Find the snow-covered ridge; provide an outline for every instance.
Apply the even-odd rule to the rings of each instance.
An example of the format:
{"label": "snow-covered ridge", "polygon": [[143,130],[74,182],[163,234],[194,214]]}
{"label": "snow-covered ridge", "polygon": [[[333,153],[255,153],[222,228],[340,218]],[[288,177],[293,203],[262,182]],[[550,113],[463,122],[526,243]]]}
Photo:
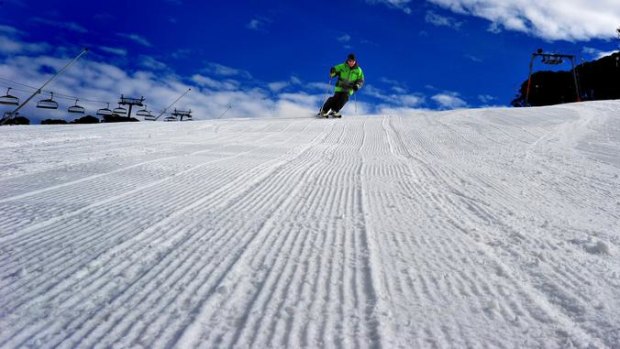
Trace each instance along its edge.
{"label": "snow-covered ridge", "polygon": [[302,118],[221,120],[174,123],[0,127],[0,347],[257,347],[355,347],[422,348],[475,347],[620,348],[620,102],[598,102],[529,109],[488,109],[414,113],[410,115],[344,116],[342,120]]}

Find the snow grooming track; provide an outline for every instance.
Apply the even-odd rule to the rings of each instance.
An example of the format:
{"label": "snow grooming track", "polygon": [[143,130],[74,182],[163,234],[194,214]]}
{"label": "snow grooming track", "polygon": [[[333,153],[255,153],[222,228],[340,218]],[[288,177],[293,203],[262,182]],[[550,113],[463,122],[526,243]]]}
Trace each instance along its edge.
{"label": "snow grooming track", "polygon": [[[161,255],[165,255],[164,251],[172,244],[171,241],[159,236],[163,234],[164,238],[168,232],[164,229],[157,230],[157,228],[175,219],[177,215],[187,209],[183,209],[175,212],[171,215],[161,218],[164,220],[157,224],[149,226],[146,230],[143,226],[138,236],[125,240],[127,237],[109,236],[105,239],[110,240],[117,245],[106,249],[103,253],[97,254],[88,249],[89,245],[84,245],[82,241],[66,241],[73,235],[71,232],[80,230],[74,228],[67,233],[61,236],[63,243],[58,245],[60,251],[49,257],[50,260],[60,266],[65,266],[67,265],[63,258],[73,260],[77,259],[75,257],[65,253],[61,253],[62,250],[66,250],[66,247],[79,243],[79,247],[74,247],[74,252],[81,250],[86,252],[86,260],[82,260],[77,263],[73,264],[77,270],[70,268],[64,268],[54,279],[46,278],[37,288],[41,290],[40,296],[44,295],[55,301],[54,293],[50,292],[52,288],[56,289],[58,295],[68,296],[72,295],[64,290],[68,289],[72,289],[80,285],[97,290],[100,292],[107,291],[105,289],[116,286],[104,282],[105,278],[101,277],[98,272],[118,273],[121,274],[125,273],[133,276],[140,276],[144,265],[135,265],[131,267],[140,269],[133,275],[130,267],[129,271],[126,266],[122,268],[115,268],[115,264],[110,267],[109,262],[119,263],[115,259],[119,256],[127,257],[122,260],[124,264],[133,262],[132,255],[127,256],[128,249],[134,250],[140,254],[144,254],[144,248],[148,247],[151,241],[140,239],[142,236],[159,241],[153,237],[148,235],[154,231],[160,233],[154,237],[161,238],[163,243],[154,247],[155,255],[153,259],[157,260]],[[91,215],[95,215],[95,209],[116,200],[124,199],[126,195],[111,198],[103,202],[99,202],[93,205],[86,207],[71,214],[59,217],[43,224],[39,227],[30,228],[29,231],[37,228],[41,228],[43,232],[49,232],[50,226],[54,224],[61,225],[70,218],[80,214],[85,211]],[[247,173],[237,172],[246,177],[233,182],[227,173],[220,180],[225,180],[227,184],[215,182],[216,185],[223,186],[219,190],[215,190],[212,195],[218,195],[226,197],[226,191],[244,182],[254,180],[261,177],[256,175],[257,169],[252,168]],[[98,247],[107,246],[101,243],[102,238],[98,237],[96,233],[107,234],[118,232],[125,236],[132,231],[126,228],[113,226],[112,229],[104,224],[100,227],[89,235],[96,239],[93,247],[96,251]],[[155,198],[159,198],[158,192],[162,191],[169,194],[169,190],[166,187],[161,185],[153,191],[154,184],[159,184],[161,183],[152,183],[145,187],[134,190],[138,192],[145,189],[150,189],[146,194]],[[172,206],[169,208],[182,207],[188,205],[192,206],[200,204],[210,197],[202,198],[194,203],[182,201],[178,203],[172,200],[168,203]],[[116,218],[122,211],[126,209],[127,202],[126,201],[117,207],[118,213],[113,210],[108,210],[105,214]],[[248,148],[247,152],[244,147],[239,149],[243,152],[233,154],[225,159],[229,160],[259,149],[259,148]],[[194,171],[212,163],[213,162],[206,162],[177,174],[175,177],[181,174],[185,174],[189,171]],[[182,188],[178,180],[175,179],[171,184],[177,191]],[[288,136],[280,141],[285,144],[292,142],[291,136]],[[136,196],[142,202],[149,202],[149,197]],[[25,254],[36,253],[41,252],[23,249]],[[151,253],[142,256],[143,261],[150,262],[148,257]],[[180,192],[186,196],[181,196],[177,199],[187,199],[188,192]],[[55,279],[63,281],[50,285]],[[270,138],[267,133],[260,138]],[[267,161],[262,165],[273,165]],[[13,258],[18,259],[19,256],[12,255]],[[71,278],[65,278],[65,275],[71,275]],[[124,247],[126,245],[133,245],[139,246]],[[32,285],[19,285],[22,286],[32,287]],[[94,278],[94,283],[88,278]],[[112,278],[119,277],[112,274]],[[118,292],[111,291],[111,295]],[[19,299],[19,297],[15,297],[14,301]],[[68,307],[74,306],[73,302]],[[31,268],[28,264],[25,268]],[[84,294],[78,294],[78,296],[84,296]],[[180,233],[178,237],[183,237]],[[70,285],[63,286],[65,283]],[[308,147],[308,144],[303,145]],[[220,159],[215,161],[221,161]],[[100,285],[98,283],[104,283]]]}
{"label": "snow grooming track", "polygon": [[[406,151],[406,158],[412,158],[411,153],[418,154],[419,165],[410,169],[426,169],[433,174],[422,182],[438,182],[432,185],[424,186],[434,190],[413,201],[424,203],[435,203],[438,214],[433,220],[447,220],[433,229],[434,240],[447,227],[453,226],[447,232],[451,241],[432,247],[429,251],[436,251],[443,245],[450,248],[465,246],[475,249],[466,252],[451,251],[445,255],[450,257],[450,261],[440,261],[432,266],[456,264],[441,277],[445,280],[434,281],[436,287],[444,283],[452,284],[451,279],[458,275],[452,271],[471,270],[464,267],[472,256],[483,256],[489,270],[481,275],[474,275],[475,278],[485,278],[473,284],[472,291],[460,288],[448,290],[446,300],[450,308],[459,303],[451,296],[456,293],[468,297],[471,292],[480,293],[476,288],[483,284],[485,291],[490,292],[480,299],[489,303],[479,305],[481,311],[499,313],[510,327],[502,329],[502,333],[509,333],[515,330],[520,330],[527,317],[532,317],[531,321],[541,321],[543,324],[531,325],[540,333],[535,336],[541,338],[541,342],[523,342],[521,346],[549,346],[550,339],[555,337],[558,342],[565,343],[558,347],[570,346],[587,347],[591,345],[598,347],[606,347],[605,343],[587,332],[603,332],[602,337],[610,339],[612,345],[618,341],[617,331],[618,327],[614,313],[606,309],[604,297],[597,296],[596,292],[604,292],[614,304],[611,309],[617,309],[618,303],[616,299],[618,293],[617,272],[609,274],[609,270],[585,270],[573,269],[574,275],[565,272],[568,265],[579,266],[570,260],[571,256],[559,255],[565,260],[549,262],[551,268],[564,271],[551,278],[535,269],[543,267],[545,254],[541,249],[560,245],[562,241],[545,239],[544,235],[535,236],[539,241],[529,244],[526,238],[518,231],[523,227],[514,227],[512,222],[516,212],[524,206],[505,208],[505,202],[520,201],[517,194],[511,195],[510,187],[502,188],[500,192],[512,196],[514,200],[487,203],[479,199],[482,193],[473,194],[460,192],[478,178],[472,178],[463,173],[464,166],[457,166],[461,171],[452,173],[448,172],[458,159],[450,159],[443,164],[435,162],[431,168],[425,160],[433,152],[422,150]],[[421,145],[405,144],[400,137],[396,137],[400,146],[390,147],[403,149],[418,147],[434,146],[424,141],[428,137],[422,134],[405,138]],[[454,326],[446,326],[444,321],[439,321],[444,332],[442,336],[430,335],[434,338],[448,338],[447,345],[468,337],[461,334],[454,335],[448,332]],[[616,281],[610,284],[612,292],[605,288],[594,292],[588,290],[588,286],[599,283],[601,275],[612,276]],[[584,331],[588,323],[581,318],[588,306],[596,313],[607,318],[606,322],[597,320]],[[520,265],[525,269],[533,269],[528,276],[511,271],[509,265]],[[479,235],[478,231],[482,231],[495,241],[480,243],[479,239],[473,239],[469,237]],[[471,188],[479,189],[489,185],[491,188],[504,186],[501,182],[490,185],[491,179],[486,180]],[[474,327],[480,336],[488,326],[481,324]],[[496,285],[489,285],[489,280],[494,280],[494,274],[499,277]],[[466,235],[464,237],[454,236],[454,228]],[[502,323],[494,318],[493,332]],[[384,213],[372,215],[374,218],[390,216]],[[508,236],[494,236],[490,233],[508,233]],[[401,194],[408,192],[407,187],[396,191]],[[540,215],[535,212],[523,212],[534,217]],[[445,143],[449,143],[451,137],[447,135],[443,139]],[[508,265],[503,259],[507,256],[512,256]],[[397,242],[396,247],[406,246],[405,242]],[[522,299],[516,301],[510,298],[518,295]],[[413,129],[399,124],[399,129]],[[426,319],[417,319],[415,323],[423,323]],[[421,303],[437,304],[436,300],[431,302],[426,301]],[[507,239],[512,240],[509,245],[502,241]],[[390,206],[401,208],[403,203]],[[405,217],[391,220],[401,222]],[[414,248],[417,253],[426,249]],[[379,207],[390,207],[387,202]],[[437,132],[430,132],[435,137],[439,136]],[[434,258],[421,258],[426,262]],[[468,346],[472,343],[462,343],[462,346]],[[508,250],[504,254],[500,247]],[[521,202],[526,206],[532,203]],[[392,133],[398,135],[393,127]],[[442,161],[436,157],[433,161]],[[432,211],[428,207],[424,212]],[[403,295],[395,298],[407,298]],[[471,157],[465,161],[472,161]],[[490,337],[495,335],[489,332]]]}
{"label": "snow grooming track", "polygon": [[[201,310],[202,321],[196,322],[184,334],[178,347],[191,347],[200,343],[216,346],[292,347],[331,345],[364,346],[364,342],[357,341],[367,336],[374,343],[378,344],[375,326],[364,312],[358,313],[359,308],[365,309],[364,304],[372,308],[373,294],[367,290],[368,277],[358,276],[365,269],[358,266],[359,242],[345,228],[346,222],[334,222],[332,226],[323,226],[323,222],[329,222],[336,206],[342,207],[343,215],[351,217],[355,206],[353,194],[340,189],[349,187],[348,181],[355,180],[355,162],[333,168],[324,166],[338,156],[350,157],[353,148],[347,149],[345,154],[338,154],[342,144],[348,137],[348,143],[359,141],[359,135],[349,133],[349,124],[342,129],[342,133],[326,139],[324,147],[320,147],[305,164],[294,172],[272,178],[275,186],[294,187],[284,190],[283,201],[260,229],[266,236],[265,240],[256,239],[257,248],[248,248],[247,258],[239,262],[226,278],[239,273],[237,284],[242,286],[227,286],[220,299],[213,297]],[[239,309],[245,309],[238,321],[230,320],[237,330],[227,328],[204,334],[200,327],[210,328],[220,320],[218,312],[237,313]],[[352,258],[355,267],[351,275],[343,274],[342,266],[338,266],[341,259],[323,259],[320,255],[334,249],[334,241],[338,249],[346,249],[342,258]],[[311,307],[315,297],[326,300],[326,304],[304,316],[293,317]],[[338,309],[333,319],[326,319],[324,323],[313,323],[319,319],[331,315],[331,308]],[[312,260],[321,260],[319,270],[309,271]],[[318,188],[326,189],[307,198],[304,193],[311,193]],[[282,218],[290,215],[297,218],[282,224]],[[310,282],[306,279],[309,272],[317,276]],[[325,298],[315,295],[327,292]],[[338,335],[338,331],[344,332],[347,336]],[[323,281],[326,286],[317,289]],[[326,342],[325,337],[334,339]],[[352,338],[356,339],[352,342],[346,342]],[[247,270],[254,271],[248,275]],[[248,299],[247,294],[254,295]]]}
{"label": "snow grooming track", "polygon": [[[620,348],[620,264],[617,258],[620,248],[620,118],[620,102],[602,102],[533,109],[493,109],[411,113],[407,116],[345,117],[341,120],[271,119],[241,119],[168,124],[110,125],[82,128],[0,128],[0,135],[8,148],[0,150],[0,159],[17,160],[0,171],[0,321],[0,347],[133,347],[156,348],[244,347],[444,348],[477,347]],[[75,160],[67,155],[74,136],[84,140]],[[97,149],[89,148],[87,139],[95,139]],[[52,131],[53,141],[46,141],[46,130]]]}

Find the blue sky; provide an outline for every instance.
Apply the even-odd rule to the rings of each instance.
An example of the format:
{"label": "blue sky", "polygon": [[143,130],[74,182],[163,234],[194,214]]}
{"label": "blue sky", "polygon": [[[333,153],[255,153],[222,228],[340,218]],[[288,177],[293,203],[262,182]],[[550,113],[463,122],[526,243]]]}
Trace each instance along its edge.
{"label": "blue sky", "polygon": [[[75,103],[69,99],[78,97],[91,115],[110,101],[113,108],[121,93],[131,96],[144,96],[151,111],[159,111],[190,87],[194,90],[178,104],[178,108],[192,108],[198,118],[218,117],[231,106],[228,116],[258,116],[299,114],[318,109],[324,97],[330,66],[343,62],[349,52],[355,52],[366,76],[366,85],[357,96],[357,113],[383,113],[414,109],[446,109],[489,106],[507,106],[527,76],[530,54],[540,47],[548,51],[575,54],[580,60],[591,60],[617,49],[616,29],[620,24],[620,2],[607,0],[586,2],[575,0],[563,1],[561,7],[519,0],[365,0],[296,2],[273,1],[191,1],[185,0],[125,1],[49,1],[2,0],[0,4],[0,88],[14,87],[11,93],[25,99],[31,86],[36,88],[86,46],[92,51],[45,90],[57,93],[62,110],[45,114],[64,118],[66,107]],[[37,116],[42,112],[30,106],[24,109],[24,114]],[[344,113],[354,113],[354,103],[349,103]],[[547,69],[538,63],[536,69]]]}

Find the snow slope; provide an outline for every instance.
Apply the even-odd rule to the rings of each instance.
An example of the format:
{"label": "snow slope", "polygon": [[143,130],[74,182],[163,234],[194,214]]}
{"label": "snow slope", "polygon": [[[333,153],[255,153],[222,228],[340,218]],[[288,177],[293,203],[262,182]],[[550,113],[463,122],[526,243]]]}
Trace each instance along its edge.
{"label": "snow slope", "polygon": [[484,109],[383,116],[345,116],[341,121],[304,118],[221,120],[179,123],[155,123],[66,126],[0,127],[0,348],[37,347],[208,348],[212,347],[477,348],[620,348],[620,102],[599,102],[530,109]]}

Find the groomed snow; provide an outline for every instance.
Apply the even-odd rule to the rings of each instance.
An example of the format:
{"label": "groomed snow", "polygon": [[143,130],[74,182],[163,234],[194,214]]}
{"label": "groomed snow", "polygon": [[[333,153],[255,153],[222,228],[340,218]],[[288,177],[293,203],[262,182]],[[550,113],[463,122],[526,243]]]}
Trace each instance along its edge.
{"label": "groomed snow", "polygon": [[525,109],[490,109],[411,113],[407,115],[349,116],[337,121],[298,117],[275,119],[235,119],[194,122],[11,127],[0,127],[0,348],[29,347],[208,348],[219,347],[290,348],[312,347],[375,348],[620,348],[620,102],[611,101]]}

